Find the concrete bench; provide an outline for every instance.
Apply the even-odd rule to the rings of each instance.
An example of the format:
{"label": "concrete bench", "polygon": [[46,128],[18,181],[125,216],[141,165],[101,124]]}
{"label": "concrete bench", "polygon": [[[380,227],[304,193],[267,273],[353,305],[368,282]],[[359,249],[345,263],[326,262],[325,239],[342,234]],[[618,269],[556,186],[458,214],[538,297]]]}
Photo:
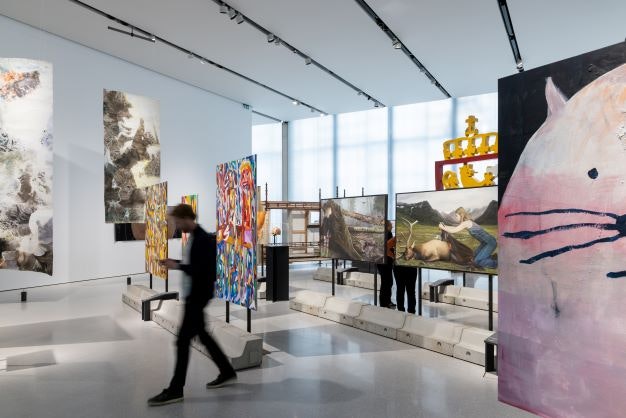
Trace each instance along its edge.
{"label": "concrete bench", "polygon": [[367,305],[362,307],[360,314],[354,320],[355,327],[366,331],[393,339],[397,339],[398,330],[404,326],[406,315],[404,312],[398,311],[376,306]]}
{"label": "concrete bench", "polygon": [[155,290],[143,285],[127,285],[125,292],[122,293],[122,302],[126,304],[138,312],[142,312],[142,300],[149,298],[159,293]]}
{"label": "concrete bench", "polygon": [[[460,290],[459,294],[455,299],[455,304],[457,305],[484,310],[488,310],[488,292],[487,290],[464,287]],[[493,292],[493,308],[494,312],[498,312],[498,303],[497,292]]]}
{"label": "concrete bench", "polygon": [[455,344],[453,355],[456,358],[484,366],[485,364],[485,339],[494,333],[494,332],[477,328],[469,327],[463,329],[460,342],[456,345]]}
{"label": "concrete bench", "polygon": [[354,323],[356,317],[360,314],[362,309],[367,304],[361,302],[343,299],[335,297],[328,297],[320,312],[320,317],[349,326],[355,326]]}
{"label": "concrete bench", "polygon": [[297,291],[295,297],[289,301],[289,305],[290,309],[297,310],[312,315],[319,316],[322,309],[329,295],[317,292],[307,290]]}
{"label": "concrete bench", "polygon": [[266,295],[267,283],[265,282],[262,282],[258,283],[258,298],[262,299],[266,299]]}
{"label": "concrete bench", "polygon": [[422,284],[421,294],[421,298],[424,299],[429,299],[430,293],[430,282],[426,282]]}
{"label": "concrete bench", "polygon": [[446,355],[453,356],[454,346],[460,342],[463,326],[455,323],[437,319],[433,319],[416,316],[408,316],[403,328],[398,331],[398,340],[402,342],[441,353]]}
{"label": "concrete bench", "polygon": [[344,275],[351,272],[357,272],[359,268],[355,267],[346,267],[342,268],[338,268],[335,270],[336,274],[336,282],[337,284],[344,285]]}
{"label": "concrete bench", "polygon": [[440,297],[440,301],[444,303],[453,304],[455,304],[456,298],[458,297],[461,290],[461,287],[457,286],[446,286],[443,293]]}
{"label": "concrete bench", "polygon": [[332,278],[332,270],[331,268],[323,267],[318,267],[318,269],[314,272],[313,277],[314,280],[318,280],[327,282],[331,282]]}
{"label": "concrete bench", "polygon": [[445,287],[450,285],[454,285],[454,280],[449,278],[447,279],[441,279],[434,282],[429,282],[429,302],[440,302],[440,295]]}
{"label": "concrete bench", "polygon": [[[246,332],[220,319],[210,316],[205,312],[205,325],[207,330],[222,349],[235,369],[239,370],[261,365],[262,357],[263,341],[261,337]],[[176,301],[164,301],[160,309],[153,312],[153,321],[161,326],[172,334],[177,335],[183,315],[184,304]],[[208,351],[196,336],[192,341],[192,346],[209,357]]]}
{"label": "concrete bench", "polygon": [[374,275],[370,273],[356,272],[349,272],[346,276],[346,284],[355,287],[363,288],[373,290],[374,288]]}

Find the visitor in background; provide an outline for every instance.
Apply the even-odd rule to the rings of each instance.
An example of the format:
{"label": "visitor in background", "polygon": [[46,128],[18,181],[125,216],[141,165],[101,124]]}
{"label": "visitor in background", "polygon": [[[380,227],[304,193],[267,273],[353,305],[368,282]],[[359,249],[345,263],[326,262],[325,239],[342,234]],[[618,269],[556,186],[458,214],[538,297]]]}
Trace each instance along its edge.
{"label": "visitor in background", "polygon": [[175,371],[169,386],[159,394],[148,400],[149,406],[158,406],[182,401],[189,358],[189,351],[191,340],[197,335],[219,369],[219,374],[217,378],[205,386],[209,389],[220,387],[236,379],[235,371],[222,351],[205,329],[204,308],[214,296],[214,286],[216,279],[216,239],[215,234],[209,234],[205,231],[195,222],[196,216],[191,206],[186,204],[180,204],[173,209],[171,216],[175,218],[177,228],[190,235],[182,261],[169,259],[161,260],[160,263],[170,269],[182,270],[184,274],[183,285],[185,308],[183,320],[178,335],[177,344],[177,355]]}
{"label": "visitor in background", "polygon": [[415,315],[416,299],[416,290],[417,270],[415,267],[395,265],[394,264],[393,269],[397,288],[396,293],[397,309],[403,312],[405,311],[404,300],[405,290],[407,295],[407,304],[406,311]]}
{"label": "visitor in background", "polygon": [[381,277],[381,281],[379,295],[379,306],[393,309],[397,306],[392,303],[391,298],[393,283],[393,264],[395,255],[392,251],[390,256],[389,248],[395,249],[395,238],[393,237],[392,230],[393,227],[391,221],[386,221],[385,228],[385,247],[386,251],[384,264],[377,264],[378,271]]}

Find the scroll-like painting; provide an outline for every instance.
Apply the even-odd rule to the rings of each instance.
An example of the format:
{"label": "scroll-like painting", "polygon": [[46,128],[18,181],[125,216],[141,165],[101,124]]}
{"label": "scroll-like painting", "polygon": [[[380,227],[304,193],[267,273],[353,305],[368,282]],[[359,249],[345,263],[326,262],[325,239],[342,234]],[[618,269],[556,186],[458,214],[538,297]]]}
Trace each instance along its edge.
{"label": "scroll-like painting", "polygon": [[218,297],[251,309],[256,309],[256,246],[257,234],[256,155],[218,165],[217,170],[217,279],[216,290]]}
{"label": "scroll-like painting", "polygon": [[144,223],[145,188],[160,182],[160,144],[159,140],[160,122],[159,103],[151,99],[118,91],[103,90],[103,113],[105,156],[105,185],[104,189],[105,211],[105,222],[110,223]]}
{"label": "scroll-like painting", "polygon": [[[189,205],[192,207],[194,214],[196,214],[196,222],[198,213],[197,209],[198,199],[198,195],[185,195],[187,196],[182,196],[181,201],[181,203]],[[189,239],[189,234],[187,233],[182,233],[182,247],[184,251]]]}
{"label": "scroll-like painting", "polygon": [[33,271],[52,275],[53,271],[53,123],[53,84],[52,65],[46,62],[24,59],[0,58],[0,269],[7,269]]}
{"label": "scroll-like painting", "polygon": [[500,184],[503,194],[499,213],[500,239],[498,365],[500,400],[547,417],[623,417],[626,410],[626,336],[625,308],[626,294],[626,98],[626,43],[613,46],[501,79],[499,85],[500,166],[508,176]]}
{"label": "scroll-like painting", "polygon": [[145,253],[146,271],[150,273],[154,276],[166,279],[168,278],[168,270],[159,264],[159,260],[168,258],[168,220],[167,197],[167,182],[163,182],[149,187],[146,190],[145,217],[146,221],[145,244]]}

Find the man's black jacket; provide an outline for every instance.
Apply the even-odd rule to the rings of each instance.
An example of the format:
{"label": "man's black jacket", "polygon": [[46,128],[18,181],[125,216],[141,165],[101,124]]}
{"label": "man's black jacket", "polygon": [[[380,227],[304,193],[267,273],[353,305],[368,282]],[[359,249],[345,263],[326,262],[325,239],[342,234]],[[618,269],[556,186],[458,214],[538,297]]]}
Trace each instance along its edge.
{"label": "man's black jacket", "polygon": [[190,294],[187,297],[187,302],[196,302],[206,304],[208,300],[212,299],[214,295],[214,289],[216,278],[216,235],[208,233],[198,225],[191,234],[193,235],[189,257],[189,264],[180,264],[180,269],[190,277],[192,282]]}

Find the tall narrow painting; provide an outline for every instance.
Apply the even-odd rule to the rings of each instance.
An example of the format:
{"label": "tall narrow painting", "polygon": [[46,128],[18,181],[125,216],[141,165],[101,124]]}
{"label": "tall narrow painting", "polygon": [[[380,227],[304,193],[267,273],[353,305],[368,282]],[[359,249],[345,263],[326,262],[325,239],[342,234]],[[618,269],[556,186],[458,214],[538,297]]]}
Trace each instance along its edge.
{"label": "tall narrow painting", "polygon": [[0,269],[25,270],[53,275],[53,129],[53,82],[52,65],[46,62],[23,59],[0,58]]}
{"label": "tall narrow painting", "polygon": [[144,223],[145,188],[160,182],[160,144],[159,140],[160,122],[159,103],[151,99],[119,91],[103,90],[103,101],[104,149],[105,156],[104,179],[105,222],[110,223]]}
{"label": "tall narrow painting", "polygon": [[250,309],[256,309],[257,305],[256,286],[256,250],[257,232],[256,155],[218,165],[217,170],[217,279],[216,290],[218,297]]}
{"label": "tall narrow painting", "polygon": [[146,271],[157,277],[164,279],[168,279],[168,270],[159,264],[159,260],[168,258],[168,219],[167,196],[167,182],[163,182],[146,188],[145,218],[146,222],[145,243],[145,255]]}
{"label": "tall narrow painting", "polygon": [[[181,197],[181,203],[186,204],[191,206],[196,217],[197,222],[198,208],[197,209],[198,202],[198,195],[186,195]],[[182,240],[181,244],[184,252],[189,240],[189,234],[182,232]]]}
{"label": "tall narrow painting", "polygon": [[626,410],[626,338],[623,303],[626,299],[626,166],[626,43],[615,45],[499,80],[499,114],[501,191],[503,195],[499,212],[500,238],[498,364],[500,400],[547,417],[623,417]]}

